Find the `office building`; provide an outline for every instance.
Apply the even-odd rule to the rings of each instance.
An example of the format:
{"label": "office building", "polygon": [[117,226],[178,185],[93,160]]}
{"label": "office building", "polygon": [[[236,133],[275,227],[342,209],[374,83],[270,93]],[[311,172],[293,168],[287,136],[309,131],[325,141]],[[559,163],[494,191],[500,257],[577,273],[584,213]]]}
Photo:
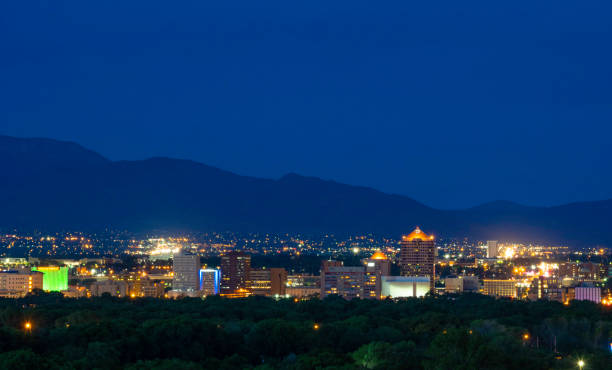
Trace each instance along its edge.
{"label": "office building", "polygon": [[252,292],[253,295],[274,296],[286,295],[287,273],[284,268],[269,268],[271,269],[252,270],[250,271]]}
{"label": "office building", "polygon": [[347,267],[343,266],[342,262],[336,261],[323,261],[321,273],[321,299],[329,295],[337,295],[348,300],[357,298],[359,299],[363,297],[363,288],[365,273],[365,268],[360,266],[356,267]]}
{"label": "office building", "polygon": [[271,274],[270,270],[264,269],[256,270],[254,269],[250,271],[251,287],[251,291],[253,295],[269,296],[271,292]]}
{"label": "office building", "polygon": [[18,298],[23,297],[35,289],[43,289],[43,273],[34,271],[29,271],[25,269],[21,270],[0,271],[0,297],[9,298]]}
{"label": "office building", "polygon": [[234,298],[245,297],[251,294],[251,281],[250,277],[251,263],[251,256],[243,252],[229,252],[221,257],[221,295],[224,296]]}
{"label": "office building", "polygon": [[499,257],[499,252],[498,241],[494,240],[491,240],[487,241],[487,258],[495,258]]}
{"label": "office building", "polygon": [[407,298],[411,297],[416,298],[424,297],[430,290],[430,278],[426,276],[382,276],[382,289],[381,294],[383,298]]}
{"label": "office building", "polygon": [[200,260],[199,256],[183,251],[178,251],[180,252],[173,255],[173,279],[172,290],[179,292],[194,292],[199,291],[200,286],[199,281]]}
{"label": "office building", "polygon": [[400,244],[400,264],[402,276],[417,276],[430,277],[430,287],[433,291],[435,276],[436,249],[433,235],[428,236],[417,227],[411,234],[402,236]]}
{"label": "office building", "polygon": [[369,258],[361,260],[365,268],[364,289],[363,298],[372,299],[380,299],[382,290],[382,276],[390,276],[390,270],[391,262],[383,252],[376,252]]}
{"label": "office building", "polygon": [[216,269],[200,269],[199,273],[200,281],[200,289],[204,296],[217,295],[220,293],[221,271]]}
{"label": "office building", "polygon": [[483,294],[498,297],[502,297],[517,298],[517,281],[513,280],[505,280],[489,279],[484,280]]}

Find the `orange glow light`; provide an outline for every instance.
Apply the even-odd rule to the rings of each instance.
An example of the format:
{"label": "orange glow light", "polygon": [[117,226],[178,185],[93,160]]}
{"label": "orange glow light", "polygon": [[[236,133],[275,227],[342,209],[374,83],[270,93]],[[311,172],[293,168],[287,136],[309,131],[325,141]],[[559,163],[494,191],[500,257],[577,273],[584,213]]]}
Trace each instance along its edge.
{"label": "orange glow light", "polygon": [[434,236],[433,235],[429,235],[429,236],[422,231],[421,231],[419,227],[416,227],[414,231],[407,235],[402,236],[402,240],[406,241],[421,240],[423,241],[434,240]]}

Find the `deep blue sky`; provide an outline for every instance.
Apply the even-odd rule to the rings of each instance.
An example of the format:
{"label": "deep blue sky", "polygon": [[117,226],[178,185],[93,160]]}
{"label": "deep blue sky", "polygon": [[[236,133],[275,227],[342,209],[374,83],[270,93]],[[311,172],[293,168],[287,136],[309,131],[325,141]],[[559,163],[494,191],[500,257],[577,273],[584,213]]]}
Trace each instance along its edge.
{"label": "deep blue sky", "polygon": [[612,1],[597,1],[433,1],[220,1],[211,6],[209,1],[3,1],[0,6],[0,133],[18,136],[38,136],[76,141],[112,159],[139,159],[157,155],[191,159],[250,176],[277,177],[290,171],[407,195],[430,205],[445,208],[470,206],[500,198],[538,206],[612,197]]}

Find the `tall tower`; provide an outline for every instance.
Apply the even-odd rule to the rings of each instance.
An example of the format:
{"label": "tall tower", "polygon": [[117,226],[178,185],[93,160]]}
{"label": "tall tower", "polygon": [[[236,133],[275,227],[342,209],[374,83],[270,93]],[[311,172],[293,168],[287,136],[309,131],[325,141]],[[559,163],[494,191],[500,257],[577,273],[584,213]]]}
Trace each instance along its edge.
{"label": "tall tower", "polygon": [[176,291],[187,292],[195,292],[199,290],[199,278],[200,260],[199,256],[187,252],[181,251],[178,253],[173,255],[173,275],[174,273],[172,289]]}
{"label": "tall tower", "polygon": [[229,252],[221,257],[221,295],[229,297],[244,297],[251,294],[251,280],[250,276],[251,262],[251,257],[249,254],[242,252]]}
{"label": "tall tower", "polygon": [[414,231],[408,235],[402,236],[400,254],[400,264],[402,276],[428,276],[430,279],[430,285],[433,291],[435,276],[435,268],[436,250],[433,235],[428,236],[417,227]]}
{"label": "tall tower", "polygon": [[494,240],[491,240],[487,241],[487,258],[497,258],[499,253],[498,242],[499,241]]}

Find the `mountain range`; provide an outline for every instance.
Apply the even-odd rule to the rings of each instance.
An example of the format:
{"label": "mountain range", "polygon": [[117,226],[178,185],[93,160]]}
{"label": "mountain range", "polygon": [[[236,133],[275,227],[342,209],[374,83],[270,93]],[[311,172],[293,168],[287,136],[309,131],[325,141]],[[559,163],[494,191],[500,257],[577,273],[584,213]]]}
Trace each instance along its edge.
{"label": "mountain range", "polygon": [[467,209],[455,210],[441,210],[432,208],[406,196],[384,193],[371,188],[349,185],[291,173],[275,180],[243,176],[192,161],[166,158],[155,158],[133,161],[112,161],[77,144],[49,139],[0,136],[0,228],[97,231],[111,228],[135,231],[166,230],[261,232],[346,233],[370,232],[395,237],[408,232],[418,225],[424,230],[444,237],[556,243],[571,246],[612,245],[612,200],[575,203],[551,207],[532,207],[505,201],[497,201]]}

